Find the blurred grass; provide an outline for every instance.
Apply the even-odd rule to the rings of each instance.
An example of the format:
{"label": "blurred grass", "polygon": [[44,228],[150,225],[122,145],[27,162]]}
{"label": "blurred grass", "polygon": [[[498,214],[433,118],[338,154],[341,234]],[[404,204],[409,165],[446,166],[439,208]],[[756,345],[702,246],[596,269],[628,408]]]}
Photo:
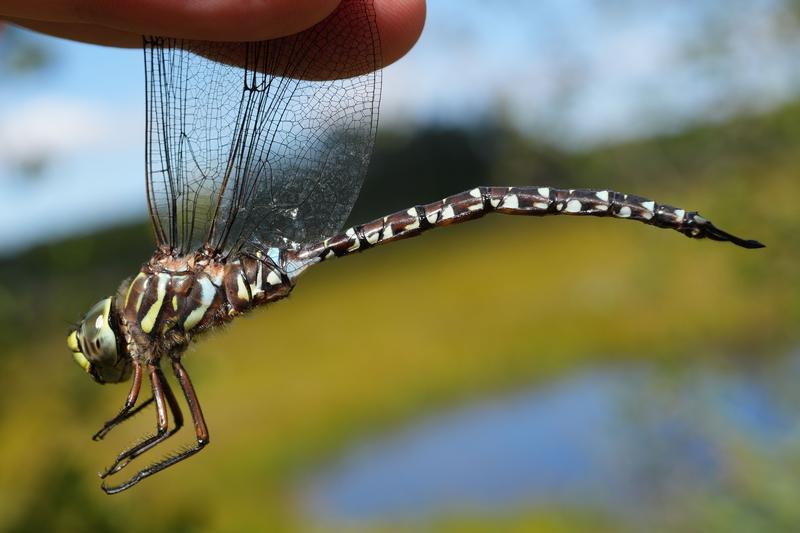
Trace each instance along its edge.
{"label": "blurred grass", "polygon": [[[536,384],[582,365],[644,358],[679,362],[681,358],[736,353],[752,356],[796,344],[800,304],[796,200],[800,195],[795,153],[800,130],[799,109],[791,107],[767,116],[584,154],[550,154],[519,137],[457,162],[488,158],[480,176],[468,175],[438,196],[469,187],[472,179],[519,182],[527,171],[537,184],[610,186],[700,211],[724,229],[766,242],[769,248],[754,253],[723,244],[691,241],[675,233],[615,220],[560,218],[536,219],[493,217],[311,269],[288,300],[256,312],[195,345],[185,359],[203,403],[213,443],[204,453],[112,499],[101,494],[94,476],[124,445],[152,426],[152,413],[142,415],[98,445],[88,437],[121,406],[127,387],[96,387],[75,367],[64,346],[64,318],[76,318],[146,259],[151,247],[146,227],[122,229],[39,248],[0,264],[0,303],[3,386],[0,391],[0,531],[190,531],[293,530],[326,526],[309,523],[294,498],[296,481],[355,440],[472,396]],[[442,517],[438,530],[597,531],[603,520],[560,511],[522,512],[518,516]],[[382,194],[390,196],[396,183],[401,196],[421,191],[409,204],[429,201],[442,185],[414,169],[433,156],[411,152],[402,171],[416,180],[386,176]],[[399,155],[411,141],[393,137],[376,156],[376,174],[391,167],[394,147]],[[366,211],[379,191],[373,179],[365,189]],[[468,150],[470,134],[452,133]],[[517,163],[532,153],[528,166]],[[400,523],[385,530],[407,529]]]}

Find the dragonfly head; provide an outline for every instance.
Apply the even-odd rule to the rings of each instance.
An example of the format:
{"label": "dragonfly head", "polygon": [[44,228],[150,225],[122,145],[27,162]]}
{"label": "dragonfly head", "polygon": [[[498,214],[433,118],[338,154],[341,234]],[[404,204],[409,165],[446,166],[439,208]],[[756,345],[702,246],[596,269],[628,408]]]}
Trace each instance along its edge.
{"label": "dragonfly head", "polygon": [[72,352],[75,362],[98,383],[116,383],[125,381],[131,376],[131,367],[129,359],[121,352],[120,347],[118,326],[114,315],[112,298],[110,297],[99,302],[92,307],[77,327],[69,333],[67,340],[68,347]]}

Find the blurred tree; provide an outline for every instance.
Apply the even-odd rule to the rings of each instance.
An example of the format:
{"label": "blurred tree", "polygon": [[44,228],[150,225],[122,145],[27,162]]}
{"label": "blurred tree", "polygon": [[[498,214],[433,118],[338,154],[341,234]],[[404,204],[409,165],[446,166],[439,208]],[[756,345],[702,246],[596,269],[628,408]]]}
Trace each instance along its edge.
{"label": "blurred tree", "polygon": [[[52,49],[31,33],[0,21],[0,88],[19,79],[46,72],[49,68],[55,65],[57,61]],[[5,162],[8,172],[4,173],[2,167],[4,163],[0,160],[0,176],[6,174],[12,177],[29,180],[42,177],[50,161],[49,153],[42,152],[23,159]]]}
{"label": "blurred tree", "polygon": [[[30,33],[0,22],[0,73],[7,75],[20,75],[40,71],[55,64],[58,59],[54,56],[53,51]],[[0,77],[1,84],[4,77]]]}

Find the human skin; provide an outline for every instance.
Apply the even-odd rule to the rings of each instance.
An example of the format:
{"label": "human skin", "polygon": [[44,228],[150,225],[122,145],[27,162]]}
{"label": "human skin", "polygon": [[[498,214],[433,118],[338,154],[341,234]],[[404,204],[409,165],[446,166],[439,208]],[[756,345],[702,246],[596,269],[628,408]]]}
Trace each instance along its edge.
{"label": "human skin", "polygon": [[[323,19],[337,7],[339,0],[46,0],[32,2],[28,0],[0,0],[0,19],[43,33],[78,41],[117,47],[140,47],[143,35],[158,35],[191,39],[218,41],[257,41],[298,33]],[[382,60],[384,67],[402,57],[414,44],[421,33],[425,18],[425,0],[373,0],[381,42]]]}

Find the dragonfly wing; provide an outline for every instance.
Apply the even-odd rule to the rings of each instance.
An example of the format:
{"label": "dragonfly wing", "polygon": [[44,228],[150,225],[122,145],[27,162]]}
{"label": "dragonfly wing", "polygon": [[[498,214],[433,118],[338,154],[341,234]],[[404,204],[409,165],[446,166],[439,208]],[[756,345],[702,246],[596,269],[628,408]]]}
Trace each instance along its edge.
{"label": "dragonfly wing", "polygon": [[372,1],[344,0],[328,18],[300,34],[268,41],[244,43],[217,43],[158,38],[145,38],[147,199],[158,246],[182,254],[204,246],[215,252],[233,253],[251,240],[280,247],[292,242],[312,242],[341,228],[356,199],[371,155],[378,118],[381,54]]}

